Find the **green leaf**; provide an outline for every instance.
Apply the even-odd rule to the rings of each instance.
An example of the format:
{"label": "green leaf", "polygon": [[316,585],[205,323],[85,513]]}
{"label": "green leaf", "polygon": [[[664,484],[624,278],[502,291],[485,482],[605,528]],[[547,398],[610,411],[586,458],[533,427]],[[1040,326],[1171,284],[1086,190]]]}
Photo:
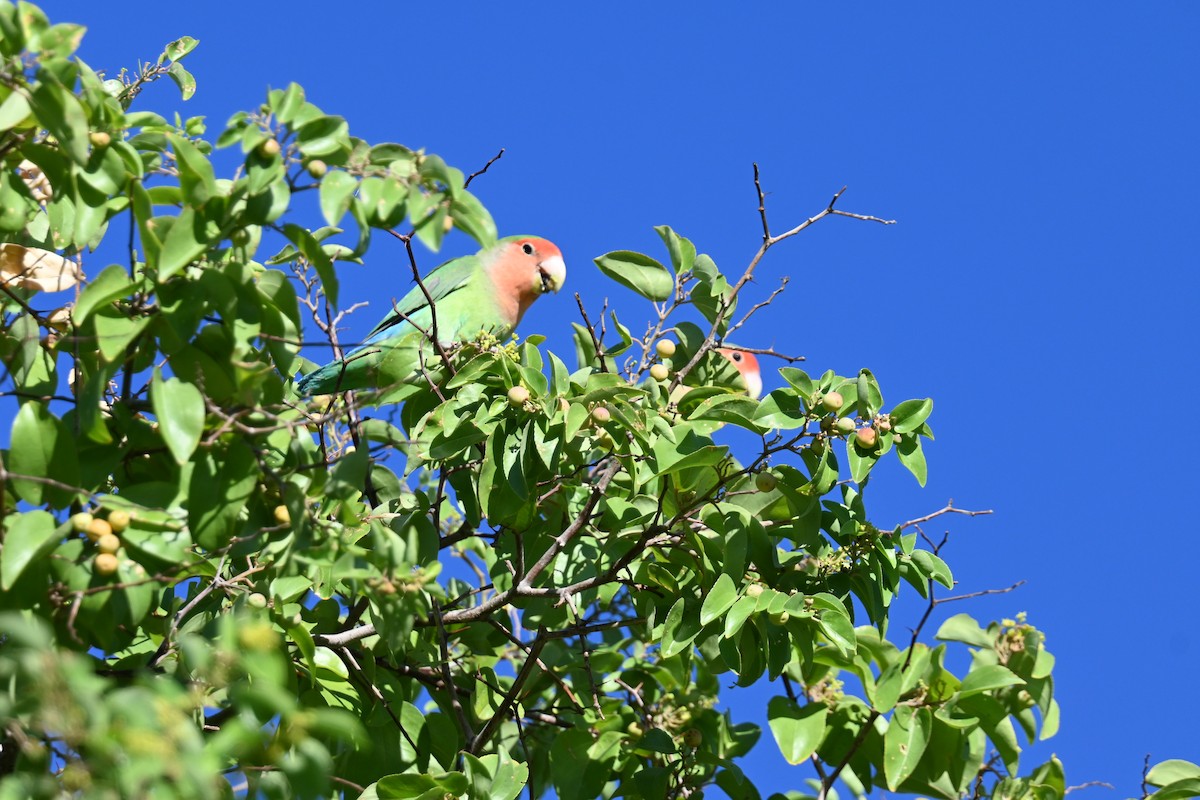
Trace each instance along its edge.
{"label": "green leaf", "polygon": [[214,171],[211,162],[190,140],[168,132],[167,136],[175,153],[179,169],[180,186],[188,203],[197,208],[202,205],[211,197],[218,194]]}
{"label": "green leaf", "polygon": [[469,783],[465,775],[459,772],[450,772],[436,776],[410,773],[390,775],[381,779],[359,797],[367,799],[372,788],[375,796],[379,800],[423,800],[427,797],[439,799],[448,794],[454,798],[466,793],[469,788]]}
{"label": "green leaf", "polygon": [[994,643],[994,638],[985,631],[974,618],[965,613],[960,613],[946,620],[940,627],[935,635],[936,639],[944,641],[956,641],[980,647],[991,648]]}
{"label": "green leaf", "polygon": [[689,240],[676,234],[670,227],[665,226],[655,226],[654,230],[659,234],[668,250],[675,272],[680,273],[692,270],[696,256],[696,249],[693,243]]}
{"label": "green leaf", "polygon": [[728,328],[728,318],[736,307],[736,299],[732,295],[732,288],[711,257],[706,254],[698,254],[694,260],[693,271],[698,283],[693,287],[690,297],[692,302],[710,324],[715,322],[722,309],[722,305],[726,305],[724,318],[718,328],[718,333],[723,336]]}
{"label": "green leaf", "polygon": [[182,465],[188,461],[198,445],[204,425],[205,407],[202,393],[193,385],[176,378],[164,380],[158,372],[151,383],[150,394],[152,407],[159,423],[159,430],[177,463]]}
{"label": "green leaf", "polygon": [[697,619],[693,616],[694,611],[689,612],[685,600],[681,597],[675,603],[668,614],[664,625],[661,644],[662,658],[669,658],[688,649],[701,629]]}
{"label": "green leaf", "polygon": [[916,550],[909,556],[924,574],[940,583],[947,588],[954,588],[954,581],[949,566],[938,556],[928,551]]}
{"label": "green leaf", "polygon": [[904,674],[900,663],[894,663],[882,672],[875,683],[874,696],[872,704],[875,709],[884,713],[892,710],[900,696],[904,681]]}
{"label": "green leaf", "polygon": [[44,481],[50,480],[73,487],[79,483],[78,455],[72,439],[63,428],[61,421],[39,402],[25,402],[17,413],[12,426],[7,468],[13,489],[19,498],[33,505],[48,503],[56,507],[66,506],[75,493]]}
{"label": "green leaf", "polygon": [[338,225],[348,209],[354,192],[358,188],[359,182],[353,175],[341,170],[331,170],[322,178],[319,191],[320,207],[325,220],[332,226]]}
{"label": "green leaf", "polygon": [[890,413],[889,417],[894,431],[903,434],[914,432],[925,422],[932,412],[933,402],[931,398],[916,400],[907,400],[896,406]]}
{"label": "green leaf", "polygon": [[463,753],[465,774],[470,782],[470,797],[482,800],[516,800],[528,780],[529,770],[527,765],[513,761],[508,755],[502,752],[477,758],[469,753]]}
{"label": "green leaf", "polygon": [[8,527],[4,534],[3,547],[0,551],[0,587],[7,591],[11,589],[27,566],[35,559],[43,557],[52,550],[61,535],[56,535],[57,523],[51,514],[42,510],[34,510],[28,512],[10,515]]}
{"label": "green leaf", "polygon": [[697,435],[688,429],[687,435],[675,442],[663,437],[654,442],[654,454],[658,468],[655,476],[661,476],[682,471],[689,468],[716,465],[727,456],[728,447],[711,445],[711,440]]}
{"label": "green leaf", "polygon": [[207,241],[201,236],[197,236],[197,223],[201,222],[192,207],[186,206],[171,225],[163,241],[157,263],[159,282],[164,281],[201,256],[206,251]]}
{"label": "green leaf", "polygon": [[491,215],[478,199],[468,191],[464,190],[453,196],[449,212],[456,227],[465,232],[479,243],[481,247],[487,248],[494,244],[498,235],[495,223]]}
{"label": "green leaf", "polygon": [[29,116],[31,109],[26,95],[22,89],[13,89],[11,93],[0,105],[0,131],[7,131],[21,123]]}
{"label": "green leaf", "polygon": [[187,101],[195,94],[196,88],[196,82],[194,76],[178,62],[172,62],[167,70],[167,73],[180,89],[182,100]]}
{"label": "green leaf", "polygon": [[884,739],[884,765],[887,784],[890,790],[897,791],[899,787],[915,770],[928,744],[932,731],[932,714],[929,708],[923,707],[915,709],[910,706],[899,706],[895,711],[889,723]]}
{"label": "green leaf", "polygon": [[1188,761],[1177,759],[1170,759],[1157,764],[1148,771],[1145,779],[1147,784],[1159,787],[1163,787],[1179,781],[1191,779],[1200,779],[1200,766]]}
{"label": "green leaf", "polygon": [[96,312],[93,316],[98,349],[107,363],[112,364],[124,359],[126,353],[126,349],[150,322],[150,317],[146,316],[130,317],[123,311],[109,304]]}
{"label": "green leaf", "polygon": [[234,439],[224,448],[214,448],[202,451],[196,458],[189,486],[188,497],[189,527],[195,542],[208,550],[216,550],[228,543],[240,515],[255,487],[258,475],[257,463],[253,451],[247,443],[240,439]]}
{"label": "green leaf", "polygon": [[897,454],[903,464],[916,478],[920,486],[925,486],[927,478],[927,466],[919,436],[914,435],[905,435],[897,446]]}
{"label": "green leaf", "polygon": [[297,131],[297,142],[303,155],[310,158],[332,156],[349,147],[348,125],[342,117],[321,115],[300,125]]}
{"label": "green leaf", "polygon": [[648,256],[630,251],[613,251],[593,260],[604,274],[646,298],[657,301],[665,301],[674,295],[675,279],[663,264]]}
{"label": "green leaf", "polygon": [[783,756],[789,764],[796,765],[803,763],[816,749],[824,735],[828,708],[824,703],[810,703],[802,707],[786,697],[777,696],[771,698],[768,704],[768,721],[773,734]]}
{"label": "green leaf", "polygon": [[190,36],[183,36],[166,45],[158,63],[161,64],[167,61],[176,61],[182,58],[194,50],[200,41]]}
{"label": "green leaf", "polygon": [[717,579],[705,598],[701,608],[700,617],[700,626],[706,626],[712,621],[726,612],[738,598],[736,587],[728,574],[722,573]]}
{"label": "green leaf", "polygon": [[[587,731],[576,728],[557,733],[549,752],[551,779],[559,800],[590,800],[600,794],[609,778],[609,765],[611,759],[597,759],[592,751],[593,739]],[[648,739],[652,729],[643,739],[642,744]],[[668,744],[671,737],[667,736]]]}
{"label": "green leaf", "polygon": [[88,135],[89,131],[86,112],[77,97],[58,82],[51,73],[42,68],[38,76],[46,78],[35,85],[30,96],[30,104],[40,123],[54,135],[63,151],[80,166],[88,162]]}
{"label": "green leaf", "polygon": [[755,610],[757,606],[757,601],[754,597],[744,596],[736,601],[725,618],[724,637],[731,640],[738,632],[747,619]]}
{"label": "green leaf", "polygon": [[336,308],[338,301],[338,295],[339,285],[331,258],[324,250],[310,231],[298,225],[290,223],[284,226],[284,232],[287,237],[314,267],[322,283],[322,287],[330,303]]}
{"label": "green leaf", "polygon": [[1151,794],[1147,800],[1189,800],[1200,796],[1200,779],[1192,778],[1174,782]]}
{"label": "green leaf", "polygon": [[807,413],[802,402],[793,390],[777,389],[771,392],[759,403],[753,421],[763,428],[785,430],[803,427],[808,423]]}
{"label": "green leaf", "polygon": [[971,670],[962,683],[957,693],[960,698],[993,690],[1015,685],[1024,685],[1025,681],[1004,666],[997,664],[987,664]]}

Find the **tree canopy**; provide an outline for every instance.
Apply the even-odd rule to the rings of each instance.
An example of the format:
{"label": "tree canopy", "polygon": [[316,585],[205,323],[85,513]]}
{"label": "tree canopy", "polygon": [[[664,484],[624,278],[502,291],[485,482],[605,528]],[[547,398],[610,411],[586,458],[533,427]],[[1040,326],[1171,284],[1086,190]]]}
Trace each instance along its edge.
{"label": "tree canopy", "polygon": [[[864,797],[879,791],[943,798],[1062,798],[1068,788],[1060,762],[1024,763],[1022,746],[1058,732],[1052,654],[1025,615],[987,623],[960,612],[928,630],[934,608],[960,599],[940,539],[922,528],[956,507],[885,523],[870,516],[867,489],[878,461],[895,458],[923,485],[932,399],[887,403],[873,373],[806,372],[782,353],[781,387],[754,399],[718,346],[736,346],[740,323],[771,305],[739,303],[741,292],[768,251],[831,215],[885,223],[829,204],[783,233],[764,225],[758,250],[741,272],[725,272],[689,239],[662,225],[659,256],[617,249],[594,259],[598,270],[648,301],[618,314],[599,298],[580,298],[573,354],[548,353],[537,334],[502,342],[485,336],[429,352],[420,369],[378,390],[312,398],[296,394],[293,377],[343,351],[338,329],[356,299],[338,293],[344,269],[390,269],[389,286],[429,273],[416,248],[436,251],[454,230],[488,247],[498,230],[467,174],[428,152],[355,138],[346,120],[322,112],[296,84],[270,91],[261,107],[234,114],[212,138],[204,118],[170,119],[138,105],[146,84],[170,77],[188,98],[196,83],[182,63],[198,42],[182,36],[155,61],[110,77],[76,58],[83,27],[49,21],[33,4],[0,2],[0,250],[4,409],[12,411],[8,447],[0,452],[0,798],[86,796],[454,798],[762,796],[739,762],[754,747],[776,747],[796,770],[794,798]],[[769,735],[720,701],[729,688],[762,681],[779,688],[768,705]],[[1159,800],[1200,795],[1200,767],[1168,760],[1145,775]],[[399,237],[409,262],[385,268],[370,259],[378,235]],[[900,591],[928,601],[911,631],[889,617]],[[94,267],[93,252],[116,260]]]}

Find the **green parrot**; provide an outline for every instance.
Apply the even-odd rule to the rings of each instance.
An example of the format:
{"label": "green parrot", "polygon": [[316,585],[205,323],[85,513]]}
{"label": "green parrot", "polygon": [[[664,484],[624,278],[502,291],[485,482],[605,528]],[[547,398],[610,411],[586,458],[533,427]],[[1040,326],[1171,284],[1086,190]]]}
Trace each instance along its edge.
{"label": "green parrot", "polygon": [[510,335],[533,302],[543,294],[561,290],[567,273],[560,248],[544,238],[529,236],[509,236],[474,255],[457,258],[440,265],[422,279],[427,295],[418,284],[406,294],[360,344],[337,359],[303,376],[295,386],[300,395],[330,394],[355,389],[381,388],[409,377],[423,358],[436,357],[426,345],[436,316],[437,338],[443,346],[470,340],[485,331],[502,340]]}

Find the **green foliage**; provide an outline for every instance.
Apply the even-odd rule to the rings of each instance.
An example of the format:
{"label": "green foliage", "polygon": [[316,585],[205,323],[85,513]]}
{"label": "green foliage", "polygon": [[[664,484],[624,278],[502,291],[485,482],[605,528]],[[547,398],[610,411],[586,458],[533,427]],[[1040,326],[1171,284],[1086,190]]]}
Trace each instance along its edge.
{"label": "green foliage", "polygon": [[[198,43],[183,36],[137,74],[104,80],[73,55],[83,29],[49,23],[33,5],[0,3],[0,148],[4,161],[0,230],[18,262],[31,253],[54,265],[53,276],[6,265],[3,297],[4,390],[15,411],[1,464],[0,727],[5,733],[0,798],[84,796],[274,797],[491,798],[685,797],[714,784],[736,799],[761,796],[738,763],[762,738],[759,727],[716,709],[723,685],[772,681],[781,687],[766,709],[772,736],[802,784],[816,765],[815,797],[883,790],[952,799],[972,795],[1062,797],[1065,787],[1058,761],[1022,771],[1021,747],[1058,729],[1051,656],[1024,617],[983,626],[964,614],[945,621],[934,644],[888,641],[890,607],[905,583],[934,603],[935,585],[954,586],[949,565],[906,527],[876,527],[863,498],[877,462],[894,455],[923,483],[931,399],[886,405],[875,376],[779,370],[782,385],[760,400],[746,397],[733,366],[713,348],[730,327],[739,287],[685,237],[659,227],[672,266],[620,249],[595,260],[602,272],[660,305],[640,341],[616,317],[577,326],[574,371],[532,337],[520,343],[465,342],[403,386],[404,404],[365,418],[358,397],[300,399],[292,388],[306,329],[336,329],[341,264],[366,260],[375,231],[397,228],[436,250],[452,226],[487,246],[497,228],[461,172],[428,153],[355,139],[344,119],[324,114],[296,85],[270,92],[261,108],[235,114],[211,142],[204,119],[170,119],[136,107],[142,88],[165,74],[189,97],[196,83],[180,63]],[[1195,766],[1167,761],[1147,777],[1163,799],[1189,796],[1198,779]],[[79,281],[78,255],[133,231],[128,258]],[[723,441],[735,427],[761,438],[761,448],[740,462]],[[67,316],[52,309],[49,282],[76,291]],[[296,197],[314,191],[321,219],[307,219]],[[669,381],[641,381],[653,362],[668,367]],[[669,357],[654,354],[664,334],[677,343]],[[953,652],[971,655],[967,671],[955,673]]]}

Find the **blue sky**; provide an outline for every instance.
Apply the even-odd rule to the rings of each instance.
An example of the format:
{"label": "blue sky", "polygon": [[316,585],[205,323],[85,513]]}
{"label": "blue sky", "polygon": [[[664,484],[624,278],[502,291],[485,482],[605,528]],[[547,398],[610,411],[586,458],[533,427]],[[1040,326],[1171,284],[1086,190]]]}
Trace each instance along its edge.
{"label": "blue sky", "polygon": [[[897,468],[876,477],[869,498],[881,527],[918,516],[946,503],[997,511],[991,518],[950,522],[955,535],[947,555],[963,592],[1029,581],[1014,594],[946,608],[987,620],[1027,610],[1055,653],[1063,732],[1028,756],[1030,766],[1056,751],[1066,764],[1068,783],[1109,780],[1117,790],[1087,789],[1092,800],[1137,795],[1143,756],[1200,759],[1192,722],[1200,713],[1193,682],[1196,572],[1191,557],[1198,469],[1192,456],[1200,227],[1195,220],[1200,159],[1199,4],[1185,2],[1057,4],[744,4],[737,10],[711,3],[632,4],[413,5],[392,3],[170,4],[141,12],[71,0],[44,5],[54,20],[86,23],[83,59],[110,72],[156,56],[164,43],[186,33],[202,40],[187,62],[200,86],[183,113],[208,116],[213,138],[233,111],[257,106],[268,88],[299,81],[317,106],[348,118],[355,136],[427,148],[470,172],[505,146],[505,157],[473,186],[505,233],[537,233],[557,241],[567,257],[569,293],[536,304],[521,330],[548,334],[550,348],[568,354],[574,290],[595,310],[607,294],[635,330],[650,310],[638,298],[602,278],[590,259],[612,249],[633,249],[663,256],[652,225],[669,224],[738,275],[761,236],[750,163],[760,163],[772,226],[779,231],[822,209],[837,188],[850,186],[838,207],[899,220],[891,227],[832,218],[770,252],[747,299],[762,300],[785,274],[792,280],[783,299],[744,328],[739,342],[805,354],[810,371],[873,369],[890,403],[927,394],[935,398],[929,484],[922,490]],[[397,298],[409,288],[402,249],[381,239],[369,264],[342,271],[342,297],[377,301],[353,323],[363,334],[386,309],[379,286]],[[767,735],[747,766],[763,790],[798,787],[801,775],[787,768]],[[736,717],[760,716],[771,687],[735,696]],[[144,108],[177,106],[172,86],[148,91]],[[917,618],[916,605],[902,605],[895,631]],[[447,243],[446,256],[474,249],[461,235]]]}

